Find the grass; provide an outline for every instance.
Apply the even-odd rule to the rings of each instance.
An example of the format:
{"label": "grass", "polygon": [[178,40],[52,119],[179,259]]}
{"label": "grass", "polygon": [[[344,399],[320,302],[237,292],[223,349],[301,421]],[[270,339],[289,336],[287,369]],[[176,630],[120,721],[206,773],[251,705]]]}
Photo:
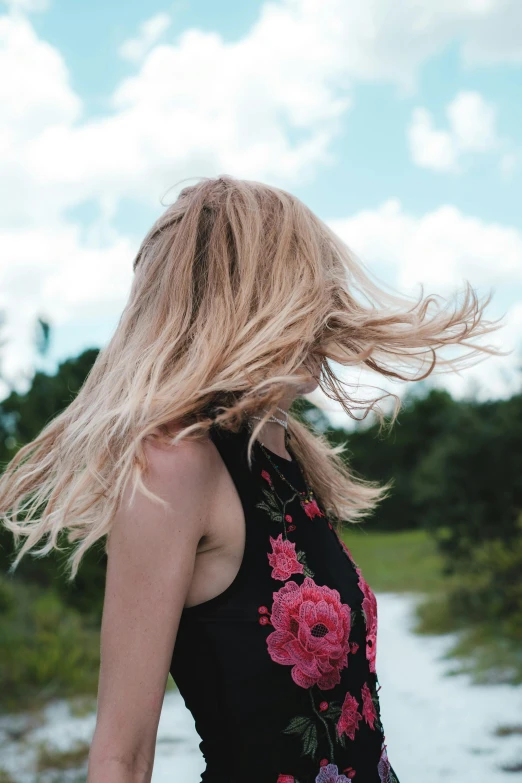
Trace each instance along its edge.
{"label": "grass", "polygon": [[498,683],[517,684],[522,682],[522,650],[519,642],[500,633],[498,624],[474,623],[464,624],[456,622],[448,593],[448,581],[442,572],[442,562],[433,539],[423,530],[391,532],[372,531],[367,528],[345,526],[342,536],[369,584],[377,592],[411,592],[426,596],[417,606],[417,633],[429,634],[458,633],[457,641],[447,654],[447,658],[455,662],[453,673],[468,672],[476,683]]}
{"label": "grass", "polygon": [[58,770],[62,771],[66,770],[75,769],[86,763],[89,754],[90,744],[83,742],[77,742],[75,746],[64,751],[59,750],[44,743],[39,744],[36,765],[36,771],[40,773],[49,770]]}
{"label": "grass", "polygon": [[427,634],[440,634],[454,631],[458,632],[458,640],[448,652],[447,657],[456,661],[457,665],[452,673],[469,673],[475,682],[481,684],[522,684],[522,651],[520,642],[499,631],[499,624],[471,623],[463,627],[456,624],[445,593],[431,597],[417,607],[418,622],[416,632]]}
{"label": "grass", "polygon": [[367,528],[344,526],[343,538],[365,578],[375,592],[404,592],[431,593],[441,588],[443,583],[442,568],[442,561],[437,551],[434,541],[422,530],[391,532],[371,531]]}

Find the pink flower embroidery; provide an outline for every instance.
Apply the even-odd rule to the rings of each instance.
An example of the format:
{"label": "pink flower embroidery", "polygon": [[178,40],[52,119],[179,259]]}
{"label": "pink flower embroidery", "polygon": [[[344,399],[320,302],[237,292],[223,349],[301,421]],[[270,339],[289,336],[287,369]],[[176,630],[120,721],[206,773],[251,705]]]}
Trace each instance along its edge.
{"label": "pink flower embroidery", "polygon": [[370,690],[366,682],[361,689],[361,694],[363,703],[362,708],[362,715],[364,719],[373,731],[374,725],[377,715]]}
{"label": "pink flower embroidery", "polygon": [[304,573],[304,568],[297,558],[295,548],[295,543],[288,540],[283,540],[281,533],[276,540],[269,536],[272,547],[272,553],[267,554],[270,566],[273,568],[271,576],[275,579],[284,581],[290,577],[293,573]]}
{"label": "pink flower embroidery", "polygon": [[365,616],[366,626],[366,656],[369,663],[370,672],[376,673],[376,653],[377,631],[377,605],[375,595],[364,579],[359,573],[359,584],[364,595],[362,607]]}
{"label": "pink flower embroidery", "polygon": [[314,782],[317,783],[350,783],[349,779],[344,775],[339,773],[338,768],[335,764],[328,764],[322,767]]}
{"label": "pink flower embroidery", "polygon": [[262,470],[261,474],[262,478],[263,478],[267,481],[270,486],[272,486],[272,481],[270,475],[266,470]]}
{"label": "pink flower embroidery", "polygon": [[319,508],[315,499],[311,501],[302,501],[301,504],[305,512],[310,519],[314,518],[316,516],[325,516]]}
{"label": "pink flower embroidery", "polygon": [[350,551],[340,536],[338,534],[338,538],[345,552],[352,563],[355,569],[359,579],[358,583],[363,595],[362,609],[365,615],[366,631],[366,656],[369,663],[369,668],[372,673],[376,672],[377,619],[377,606],[376,597],[364,578],[359,567],[355,563]]}
{"label": "pink flower embroidery", "polygon": [[277,783],[295,783],[295,779],[294,776],[282,774],[280,774],[277,779]]}
{"label": "pink flower embroidery", "polygon": [[340,717],[337,723],[337,731],[340,737],[344,732],[352,741],[355,737],[355,733],[359,726],[359,723],[362,718],[362,716],[358,710],[358,701],[348,691],[345,696]]}
{"label": "pink flower embroidery", "polygon": [[351,610],[349,606],[341,603],[339,592],[326,586],[318,586],[311,577],[306,577],[300,587],[293,581],[288,582],[273,594],[271,620],[275,630],[267,636],[268,652],[274,662],[292,666],[291,675],[295,683],[304,688],[309,688],[316,683],[320,689],[330,689],[340,682],[340,671],[348,665],[349,639],[351,624]]}

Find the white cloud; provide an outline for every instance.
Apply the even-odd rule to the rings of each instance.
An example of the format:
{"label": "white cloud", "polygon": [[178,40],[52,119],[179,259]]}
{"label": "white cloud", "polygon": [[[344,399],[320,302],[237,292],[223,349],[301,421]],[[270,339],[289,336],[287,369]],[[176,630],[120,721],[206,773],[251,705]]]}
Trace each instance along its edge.
{"label": "white cloud", "polygon": [[496,125],[496,110],[478,92],[462,91],[446,106],[449,130],[435,129],[431,113],[424,108],[414,110],[408,133],[411,154],[414,162],[419,166],[441,171],[458,170],[462,157],[469,153],[482,153],[498,151],[502,146],[502,142],[498,135]]}
{"label": "white cloud", "polygon": [[[469,46],[494,18],[495,40],[517,20],[517,6],[503,0],[441,0],[435,7],[409,0],[398,5],[385,0],[362,4],[343,0],[286,0],[265,3],[254,26],[238,41],[226,42],[219,35],[189,29],[174,43],[155,44],[147,51],[155,37],[165,31],[169,18],[164,12],[146,21],[124,51],[129,57],[141,58],[135,73],[118,84],[112,97],[112,110],[94,120],[81,118],[82,101],[70,88],[66,65],[57,50],[39,39],[27,21],[19,17],[1,17],[2,72],[14,75],[0,86],[0,177],[13,195],[7,206],[6,220],[25,220],[42,212],[42,193],[46,193],[44,209],[55,216],[74,205],[107,195],[117,200],[123,197],[156,204],[167,188],[182,177],[227,172],[289,185],[312,175],[315,167],[330,161],[330,147],[350,102],[350,86],[357,80],[383,80],[412,85],[419,65],[456,38]],[[424,114],[424,144],[435,148],[423,157],[442,161],[439,166],[451,166],[454,154],[443,131],[435,136]],[[461,139],[471,142],[464,116],[455,119]]]}
{"label": "white cloud", "polygon": [[[462,288],[467,279],[481,297],[492,290],[493,298],[488,307],[486,317],[492,320],[505,315],[503,328],[483,339],[482,343],[514,351],[506,357],[491,357],[459,374],[432,375],[429,384],[443,385],[458,397],[467,394],[476,387],[478,398],[505,396],[522,388],[522,375],[517,370],[522,364],[522,231],[464,215],[453,206],[447,205],[419,217],[406,213],[398,200],[390,200],[377,209],[360,212],[346,219],[329,221],[330,225],[354,252],[378,277],[404,293],[419,295],[420,283],[424,283],[424,294],[438,294],[449,298]],[[359,378],[360,383],[377,385],[401,395],[410,384],[395,383],[363,370]],[[508,306],[503,305],[507,299],[512,300]]]}
{"label": "white cloud", "polygon": [[169,27],[171,23],[171,19],[170,15],[164,12],[159,12],[144,22],[140,25],[138,37],[125,40],[120,47],[119,52],[120,56],[124,59],[136,62],[140,61],[160,38]]}
{"label": "white cloud", "polygon": [[463,151],[478,152],[483,152],[495,149],[499,142],[496,127],[496,109],[490,104],[477,92],[463,91],[458,93],[451,103],[447,106],[447,113],[451,129],[459,149]]}
{"label": "white cloud", "polygon": [[2,0],[2,3],[14,12],[35,12],[48,10],[49,4],[49,0]]}
{"label": "white cloud", "polygon": [[[43,307],[63,324],[72,316],[92,315],[104,290],[106,308],[115,307],[126,296],[134,242],[113,232],[101,240],[87,241],[82,231],[66,217],[71,209],[90,202],[114,214],[123,198],[159,207],[159,199],[178,179],[225,172],[290,186],[312,177],[315,167],[331,160],[331,145],[349,108],[352,84],[359,81],[384,81],[411,89],[421,65],[452,42],[459,42],[467,63],[522,60],[522,46],[519,35],[522,5],[511,0],[441,0],[432,4],[375,0],[361,4],[351,0],[286,0],[264,3],[256,23],[238,40],[227,42],[218,34],[188,29],[173,42],[157,43],[167,30],[168,16],[162,13],[145,22],[121,50],[135,70],[115,87],[107,112],[94,119],[84,116],[82,99],[71,87],[68,69],[61,52],[38,36],[23,12],[43,7],[43,0],[9,0],[7,13],[0,17],[0,73],[10,75],[0,81],[0,180],[9,197],[3,199],[0,215],[0,276],[4,301],[15,302],[25,317]],[[439,226],[456,231],[447,243],[464,269],[474,250],[481,254],[469,223],[469,250],[458,233],[469,219],[445,207],[438,216]],[[518,239],[507,229],[490,227],[486,234],[491,246],[500,241],[498,275],[517,253]],[[399,206],[395,230],[403,235],[411,266],[402,268],[406,279],[416,276],[415,235]],[[451,270],[441,261],[439,271],[427,271],[429,280],[451,277]],[[424,248],[424,259],[444,257],[439,236],[436,249]],[[460,137],[473,144],[470,128],[457,116]],[[15,353],[20,360],[24,355],[19,343]],[[397,258],[404,257],[398,237]]]}
{"label": "white cloud", "polygon": [[24,17],[0,16],[0,72],[4,75],[0,82],[0,127],[16,138],[17,143],[23,143],[38,136],[48,127],[54,124],[68,126],[80,117],[81,99],[71,90],[66,64],[57,49],[39,38],[29,21]]}
{"label": "white cloud", "polygon": [[[518,64],[522,63],[522,4],[517,0],[469,0],[467,11],[471,11],[470,20],[473,13],[473,5],[477,10],[477,16],[475,24],[471,23],[470,35],[464,37],[462,47],[462,55],[465,63],[470,66],[503,63],[509,63]],[[452,0],[447,0],[450,5]]]}
{"label": "white cloud", "polygon": [[419,166],[441,171],[448,171],[456,168],[458,153],[454,140],[450,132],[434,129],[432,116],[429,111],[424,108],[418,108],[413,111],[412,121],[408,130],[409,145],[413,161]]}
{"label": "white cloud", "polygon": [[7,342],[2,349],[2,373],[14,382],[22,370],[30,368],[33,359],[32,334],[36,317],[43,313],[51,320],[53,327],[60,329],[79,316],[84,320],[87,330],[89,320],[97,321],[122,310],[132,278],[131,261],[137,248],[130,240],[110,231],[103,239],[85,237],[80,227],[61,220],[25,230],[0,231],[0,246],[2,250],[2,262],[0,266],[0,312],[7,314],[6,327],[1,330],[0,337]]}
{"label": "white cloud", "polygon": [[484,362],[468,369],[461,374],[448,374],[443,377],[443,384],[439,381],[439,385],[443,385],[457,398],[466,395],[475,396],[479,399],[497,398],[508,397],[514,394],[522,392],[522,301],[514,304],[505,311],[498,311],[494,317],[503,316],[503,326],[501,330],[489,336],[487,343],[495,345],[505,352],[510,352],[505,356],[495,356],[487,357]]}
{"label": "white cloud", "polygon": [[465,215],[454,206],[445,205],[418,218],[405,212],[399,200],[393,198],[376,209],[362,211],[349,218],[329,222],[332,227],[358,256],[384,269],[393,276],[394,282],[400,289],[416,292],[421,282],[438,292],[446,293],[460,286],[466,278],[476,287],[500,286],[518,283],[522,285],[522,233],[514,228],[494,223],[490,223]]}
{"label": "white cloud", "polygon": [[[447,389],[455,399],[474,398],[480,401],[491,399],[507,398],[522,391],[522,301],[505,310],[492,307],[487,311],[486,319],[493,320],[503,316],[502,328],[482,339],[481,343],[501,350],[508,355],[500,356],[481,354],[481,361],[458,372],[453,371],[441,373],[438,368],[426,379],[421,382],[424,389],[436,387]],[[347,392],[357,390],[357,398],[370,401],[380,397],[385,393],[392,393],[402,398],[405,394],[418,389],[417,382],[407,382],[382,376],[365,368],[347,368],[337,365],[336,370],[347,385]],[[326,397],[319,390],[310,399],[327,413],[334,426],[344,426],[350,429],[354,426],[352,421],[337,403]],[[378,404],[386,412],[390,413],[394,400],[387,398]],[[462,355],[463,351],[454,349],[453,355]],[[371,413],[367,420],[369,424],[374,419]],[[359,410],[356,415],[359,419],[362,414]]]}

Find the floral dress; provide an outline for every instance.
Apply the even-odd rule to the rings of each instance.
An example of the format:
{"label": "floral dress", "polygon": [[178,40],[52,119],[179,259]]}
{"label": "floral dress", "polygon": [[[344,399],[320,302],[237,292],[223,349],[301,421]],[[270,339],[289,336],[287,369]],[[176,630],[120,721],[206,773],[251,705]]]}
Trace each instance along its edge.
{"label": "floral dress", "polygon": [[239,571],[230,585],[215,598],[182,610],[170,671],[195,722],[206,767],[200,780],[210,783],[399,783],[389,762],[379,707],[379,686],[376,672],[377,614],[376,599],[344,543],[316,500],[307,497],[305,477],[298,462],[280,457],[255,441],[250,469],[245,455],[250,431],[244,424],[237,433],[211,428],[210,434],[231,476],[242,503],[245,519],[245,548]]}

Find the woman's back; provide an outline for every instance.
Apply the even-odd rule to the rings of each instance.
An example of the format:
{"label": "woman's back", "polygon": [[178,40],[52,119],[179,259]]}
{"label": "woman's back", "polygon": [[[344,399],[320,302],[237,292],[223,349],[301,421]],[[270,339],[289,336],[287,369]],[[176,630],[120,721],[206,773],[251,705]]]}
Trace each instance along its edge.
{"label": "woman's back", "polygon": [[235,783],[246,779],[263,783],[339,783],[350,779],[364,783],[396,780],[387,760],[379,714],[375,668],[376,640],[376,600],[326,517],[314,501],[306,503],[306,481],[297,460],[288,461],[255,443],[250,471],[245,453],[250,432],[244,424],[237,433],[211,428],[210,434],[235,485],[244,512],[245,528],[244,556],[235,578],[220,594],[199,604],[185,606],[181,616],[170,671],[195,720],[207,766],[202,778],[207,783]]}

